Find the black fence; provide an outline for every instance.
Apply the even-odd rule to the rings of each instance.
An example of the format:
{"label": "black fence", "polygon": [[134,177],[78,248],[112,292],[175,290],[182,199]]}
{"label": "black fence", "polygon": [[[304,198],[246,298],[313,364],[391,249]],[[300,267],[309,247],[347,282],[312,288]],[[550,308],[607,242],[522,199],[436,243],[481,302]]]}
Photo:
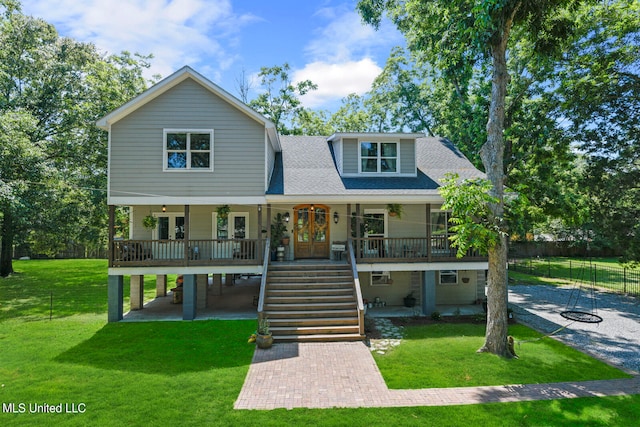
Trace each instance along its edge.
{"label": "black fence", "polygon": [[636,296],[640,296],[640,269],[608,266],[592,262],[588,260],[557,259],[551,258],[532,258],[513,259],[509,261],[509,269],[515,271],[542,277],[561,279],[574,283],[591,285],[620,293]]}

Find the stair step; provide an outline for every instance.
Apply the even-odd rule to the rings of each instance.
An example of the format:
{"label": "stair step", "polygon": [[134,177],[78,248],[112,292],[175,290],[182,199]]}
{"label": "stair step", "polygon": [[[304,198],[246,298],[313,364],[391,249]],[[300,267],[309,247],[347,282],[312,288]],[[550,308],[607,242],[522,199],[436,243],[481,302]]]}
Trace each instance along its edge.
{"label": "stair step", "polygon": [[310,287],[302,288],[289,288],[277,289],[271,289],[267,291],[267,296],[295,296],[334,295],[354,296],[354,291],[352,287],[346,288],[341,287],[339,288],[308,288]]}
{"label": "stair step", "polygon": [[308,282],[304,282],[297,278],[297,281],[291,281],[287,282],[279,281],[274,281],[268,280],[267,285],[267,290],[275,286],[282,289],[291,288],[299,288],[303,289],[314,288],[353,288],[353,281],[346,281]]}
{"label": "stair step", "polygon": [[349,316],[347,317],[303,317],[295,318],[291,317],[287,318],[270,318],[271,327],[278,327],[284,325],[295,326],[299,326],[338,325],[358,325],[358,316]]}
{"label": "stair step", "polygon": [[331,304],[341,302],[354,304],[353,295],[302,295],[288,296],[272,295],[270,294],[266,296],[266,304],[309,304],[316,303]]}
{"label": "stair step", "polygon": [[[332,310],[317,310],[304,312],[304,317],[311,318],[336,317],[357,316],[357,308],[352,309]],[[300,310],[264,310],[271,321],[277,318],[298,318],[302,315]]]}
{"label": "stair step", "polygon": [[355,301],[345,302],[334,302],[330,301],[326,302],[322,301],[323,302],[308,302],[292,303],[294,302],[286,303],[275,303],[267,302],[265,305],[265,310],[296,310],[313,311],[317,309],[323,310],[326,309],[344,309],[355,308],[356,306]]}
{"label": "stair step", "polygon": [[359,331],[358,325],[333,325],[331,326],[293,326],[271,327],[271,331],[273,335],[310,335],[314,334],[319,335],[338,334],[353,333],[357,334]]}
{"label": "stair step", "polygon": [[321,342],[344,341],[360,341],[366,338],[358,333],[352,333],[350,334],[330,334],[308,335],[274,335],[274,342]]}

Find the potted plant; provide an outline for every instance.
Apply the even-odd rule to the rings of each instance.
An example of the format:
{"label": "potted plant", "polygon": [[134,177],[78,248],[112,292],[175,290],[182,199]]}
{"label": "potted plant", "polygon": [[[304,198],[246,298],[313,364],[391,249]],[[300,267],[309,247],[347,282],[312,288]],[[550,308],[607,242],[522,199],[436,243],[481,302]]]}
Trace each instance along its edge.
{"label": "potted plant", "polygon": [[417,300],[414,295],[414,291],[412,291],[404,297],[404,306],[407,307],[414,307],[416,304]]}
{"label": "potted plant", "polygon": [[396,217],[396,216],[400,219],[403,213],[403,206],[400,204],[387,204],[387,209],[389,216]]}
{"label": "potted plant", "polygon": [[158,218],[150,214],[143,218],[142,223],[144,228],[151,230],[155,229],[156,226],[158,221]]}
{"label": "potted plant", "polygon": [[287,237],[287,230],[283,213],[279,213],[274,217],[274,221],[271,226],[271,239],[273,249],[282,244],[283,238]]}
{"label": "potted plant", "polygon": [[267,317],[260,317],[258,321],[258,325],[256,339],[256,343],[257,347],[263,349],[267,349],[271,347],[273,343],[273,338],[272,334],[270,330],[270,323]]}
{"label": "potted plant", "polygon": [[222,205],[217,208],[216,211],[219,218],[224,219],[228,218],[229,212],[230,214],[231,209],[229,205]]}

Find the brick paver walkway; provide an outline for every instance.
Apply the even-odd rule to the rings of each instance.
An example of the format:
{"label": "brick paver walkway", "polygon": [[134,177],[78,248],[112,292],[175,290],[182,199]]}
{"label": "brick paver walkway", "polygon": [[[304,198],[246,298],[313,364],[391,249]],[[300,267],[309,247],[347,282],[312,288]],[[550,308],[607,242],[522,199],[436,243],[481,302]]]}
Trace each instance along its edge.
{"label": "brick paver walkway", "polygon": [[246,379],[234,407],[240,409],[368,407],[437,406],[555,399],[640,394],[640,376],[628,379],[583,382],[473,387],[439,388],[408,390],[392,390],[388,389],[368,348],[361,342],[344,342],[340,343],[279,343],[267,350],[256,350]]}

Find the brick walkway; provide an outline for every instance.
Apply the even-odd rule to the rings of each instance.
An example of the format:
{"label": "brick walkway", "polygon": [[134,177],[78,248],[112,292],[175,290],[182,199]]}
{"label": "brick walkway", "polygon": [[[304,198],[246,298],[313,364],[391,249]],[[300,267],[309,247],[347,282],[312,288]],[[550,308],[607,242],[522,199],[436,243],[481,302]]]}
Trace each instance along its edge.
{"label": "brick walkway", "polygon": [[640,394],[640,376],[629,379],[584,382],[474,387],[442,388],[407,390],[392,390],[388,389],[368,348],[361,342],[345,342],[341,343],[279,343],[267,350],[256,350],[246,380],[234,406],[238,409],[365,407],[437,406],[555,399]]}

